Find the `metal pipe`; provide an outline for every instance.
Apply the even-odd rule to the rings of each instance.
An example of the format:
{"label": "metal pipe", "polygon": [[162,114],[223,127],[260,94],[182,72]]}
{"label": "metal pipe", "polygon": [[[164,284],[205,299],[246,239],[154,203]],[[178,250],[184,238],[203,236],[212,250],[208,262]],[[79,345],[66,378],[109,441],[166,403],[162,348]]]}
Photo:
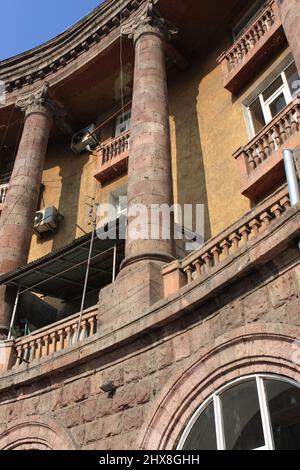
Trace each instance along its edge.
{"label": "metal pipe", "polygon": [[12,329],[14,325],[17,309],[20,295],[21,287],[20,285],[18,288],[18,289],[14,305],[13,312],[10,325],[8,337],[8,340],[10,340],[12,335]]}
{"label": "metal pipe", "polygon": [[115,283],[116,277],[116,267],[117,251],[117,246],[115,243],[114,247],[113,258],[113,270],[112,279],[112,283]]}
{"label": "metal pipe", "polygon": [[[300,202],[300,194],[298,177],[295,164],[294,156],[294,152],[288,148],[283,151],[283,157],[286,176],[288,186],[290,202],[291,206],[293,206]],[[297,244],[300,252],[300,239],[298,239]]]}
{"label": "metal pipe", "polygon": [[80,330],[82,322],[83,313],[85,300],[87,288],[89,274],[91,261],[92,256],[92,252],[95,234],[95,227],[93,227],[93,231],[92,233],[90,245],[86,271],[85,280],[82,298],[80,314],[79,318],[78,327],[76,338],[76,342],[78,342],[80,338]]}

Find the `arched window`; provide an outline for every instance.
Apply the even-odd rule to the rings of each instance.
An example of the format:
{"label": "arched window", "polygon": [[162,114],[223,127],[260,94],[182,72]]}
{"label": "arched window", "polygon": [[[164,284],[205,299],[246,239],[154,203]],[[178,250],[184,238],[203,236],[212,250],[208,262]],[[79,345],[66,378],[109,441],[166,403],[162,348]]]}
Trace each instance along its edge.
{"label": "arched window", "polygon": [[180,439],[178,449],[191,450],[300,450],[300,385],[296,382],[280,376],[257,375],[242,378],[222,388],[207,400],[195,413]]}

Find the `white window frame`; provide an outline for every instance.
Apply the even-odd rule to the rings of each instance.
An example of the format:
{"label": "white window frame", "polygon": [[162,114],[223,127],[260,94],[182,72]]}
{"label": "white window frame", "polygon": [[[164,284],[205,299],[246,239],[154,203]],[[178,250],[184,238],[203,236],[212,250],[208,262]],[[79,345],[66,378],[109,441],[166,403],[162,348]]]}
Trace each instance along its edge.
{"label": "white window frame", "polygon": [[[253,122],[250,108],[253,103],[259,98],[261,106],[265,121],[265,126],[267,126],[274,118],[271,113],[270,106],[279,95],[283,93],[284,97],[286,101],[286,106],[291,103],[294,98],[290,90],[287,79],[285,73],[290,66],[296,62],[293,59],[289,64],[285,66],[281,73],[274,78],[270,82],[260,93],[260,94],[251,101],[247,107],[248,114],[253,137],[258,133],[255,130]],[[263,97],[264,92],[281,76],[283,83],[266,101]]]}
{"label": "white window frame", "polygon": [[116,122],[115,137],[117,137],[125,132],[129,131],[130,127],[131,119],[131,110],[127,110],[123,115],[123,113],[117,117]]}
{"label": "white window frame", "polygon": [[221,388],[206,400],[197,410],[186,427],[180,439],[177,450],[183,450],[187,439],[195,424],[200,416],[212,402],[214,406],[215,428],[216,436],[217,450],[226,450],[224,426],[222,417],[221,402],[221,395],[227,390],[240,383],[255,379],[258,395],[260,408],[265,445],[259,448],[252,450],[275,450],[275,447],[270,414],[266,393],[264,380],[275,380],[289,384],[300,388],[300,384],[293,380],[286,377],[272,374],[257,374],[239,378]]}

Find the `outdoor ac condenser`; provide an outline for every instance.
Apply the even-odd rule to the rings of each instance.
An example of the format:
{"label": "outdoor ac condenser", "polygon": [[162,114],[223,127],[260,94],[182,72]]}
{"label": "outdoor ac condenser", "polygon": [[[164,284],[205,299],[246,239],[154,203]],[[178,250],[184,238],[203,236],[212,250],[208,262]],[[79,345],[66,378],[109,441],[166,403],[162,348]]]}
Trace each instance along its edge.
{"label": "outdoor ac condenser", "polygon": [[52,231],[53,231],[57,228],[62,217],[62,216],[59,215],[58,210],[54,207],[49,207],[44,209],[37,212],[36,213],[34,223],[34,230],[37,234],[41,234],[45,232]]}
{"label": "outdoor ac condenser", "polygon": [[96,136],[92,133],[96,130],[95,124],[91,124],[91,125],[80,131],[75,134],[74,135],[72,139],[71,148],[72,151],[77,154],[80,154],[86,151],[90,151],[98,145],[98,140]]}

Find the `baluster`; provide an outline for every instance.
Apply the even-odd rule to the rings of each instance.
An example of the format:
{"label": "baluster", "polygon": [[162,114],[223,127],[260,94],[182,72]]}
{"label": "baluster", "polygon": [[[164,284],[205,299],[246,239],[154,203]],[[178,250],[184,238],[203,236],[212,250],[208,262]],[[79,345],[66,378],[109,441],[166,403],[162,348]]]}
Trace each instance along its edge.
{"label": "baluster", "polygon": [[254,163],[255,161],[255,167],[259,166],[259,165],[261,162],[259,154],[259,148],[257,144],[255,144],[253,148],[253,152],[252,152]]}
{"label": "baluster", "polygon": [[266,158],[266,156],[264,150],[263,142],[261,139],[258,143],[258,151],[259,155],[260,163],[264,161]]}
{"label": "baluster", "polygon": [[188,266],[188,267],[184,269],[185,274],[186,272],[188,284],[192,283],[193,281],[193,270],[191,266]]}
{"label": "baluster", "polygon": [[247,225],[246,225],[239,229],[239,235],[240,235],[242,240],[243,240],[246,245],[249,239],[249,235],[251,231]]}
{"label": "baluster", "polygon": [[230,253],[229,252],[231,246],[231,242],[230,244],[229,240],[226,239],[220,243],[220,246],[222,250],[222,254],[223,252],[225,256],[225,258],[229,256]]}
{"label": "baluster", "polygon": [[27,362],[29,362],[29,343],[25,343],[24,348],[23,359]]}
{"label": "baluster", "polygon": [[193,264],[196,270],[198,280],[202,275],[202,261],[201,263],[200,259],[197,259]]}
{"label": "baluster", "polygon": [[93,315],[92,317],[88,319],[88,322],[90,326],[90,331],[89,336],[91,336],[96,333],[97,329],[97,315]]}
{"label": "baluster", "polygon": [[263,37],[264,33],[263,24],[262,26],[262,22],[260,19],[257,24],[257,30],[259,37],[259,38]]}
{"label": "baluster", "polygon": [[34,341],[30,341],[29,346],[30,347],[29,352],[29,362],[33,362],[35,359],[35,341],[33,340]]}
{"label": "baluster", "polygon": [[43,346],[43,351],[42,355],[44,356],[48,356],[49,354],[49,336],[48,334],[44,336],[43,337],[43,342],[44,348]]}
{"label": "baluster", "polygon": [[220,256],[222,251],[219,246],[215,246],[211,251],[213,258],[214,266],[216,266],[218,265],[220,261]]}
{"label": "baluster", "polygon": [[270,154],[271,154],[275,151],[276,147],[275,142],[273,136],[274,130],[272,129],[268,132],[269,146],[270,150]]}
{"label": "baluster", "polygon": [[272,218],[271,214],[267,211],[266,211],[262,213],[259,218],[260,218],[261,223],[262,221],[263,229],[269,228],[268,227],[272,219]]}
{"label": "baluster", "polygon": [[290,113],[288,113],[286,117],[284,119],[284,124],[286,135],[286,136],[287,141],[292,134],[291,126]]}
{"label": "baluster", "polygon": [[245,57],[247,53],[247,50],[246,41],[244,37],[241,41],[240,47],[241,53],[241,58],[244,59],[244,57]]}
{"label": "baluster", "polygon": [[16,348],[16,352],[17,356],[15,366],[16,367],[20,366],[22,363],[22,356],[24,352],[23,349],[23,345],[18,345]]}
{"label": "baluster", "polygon": [[65,329],[66,335],[66,346],[69,347],[72,345],[72,330],[71,326],[67,326]]}
{"label": "baluster", "polygon": [[50,335],[51,339],[51,352],[53,353],[57,351],[57,334],[56,332],[52,332]]}
{"label": "baluster", "polygon": [[229,237],[229,240],[231,243],[233,250],[235,251],[239,249],[239,243],[241,239],[241,238],[237,232],[233,232]]}
{"label": "baluster", "polygon": [[277,203],[278,204],[276,204],[270,208],[270,211],[274,218],[279,218],[284,211],[282,207]]}
{"label": "baluster", "polygon": [[270,148],[269,137],[267,133],[263,138],[263,152],[264,150],[265,159],[267,159],[271,154],[271,150]]}
{"label": "baluster", "polygon": [[272,15],[271,11],[267,11],[266,14],[266,20],[267,28],[270,29],[273,23],[272,20]]}
{"label": "baluster", "polygon": [[41,359],[42,355],[42,338],[38,338],[37,340],[37,344],[36,357],[37,359]]}
{"label": "baluster", "polygon": [[229,71],[232,71],[235,67],[235,63],[233,53],[231,52],[228,57]]}
{"label": "baluster", "polygon": [[291,130],[292,134],[296,134],[298,131],[298,125],[295,114],[294,110],[292,110],[291,113]]}
{"label": "baluster", "polygon": [[260,221],[256,218],[252,220],[248,223],[250,230],[254,232],[254,236],[255,236],[259,233],[259,229],[261,226],[261,225]]}
{"label": "baluster", "polygon": [[207,273],[210,269],[211,266],[212,268],[212,255],[208,252],[207,252],[201,256],[201,259],[204,265],[205,273]]}
{"label": "baluster", "polygon": [[284,122],[281,118],[278,124],[279,128],[280,139],[281,143],[284,143],[286,140],[286,134],[284,124]]}
{"label": "baluster", "polygon": [[278,131],[278,125],[275,125],[274,128],[274,137],[276,145],[276,149],[280,148],[281,144],[281,140],[280,135]]}
{"label": "baluster", "polygon": [[65,332],[63,329],[59,329],[61,330],[58,330],[58,337],[57,350],[60,351],[64,349]]}
{"label": "baluster", "polygon": [[251,170],[255,170],[256,166],[255,155],[255,149],[251,148],[248,152],[246,152],[248,158],[250,169]]}
{"label": "baluster", "polygon": [[87,329],[88,323],[86,319],[84,320],[83,320],[82,324],[82,328],[80,334],[80,339],[83,340],[87,337]]}
{"label": "baluster", "polygon": [[262,24],[263,32],[266,33],[268,29],[267,21],[267,17],[265,14],[262,18],[261,23],[262,21]]}
{"label": "baluster", "polygon": [[286,211],[291,207],[289,196],[286,196],[282,198],[279,202],[280,206]]}
{"label": "baluster", "polygon": [[252,31],[253,32],[254,44],[257,44],[258,40],[259,42],[259,37],[256,25],[254,25]]}

